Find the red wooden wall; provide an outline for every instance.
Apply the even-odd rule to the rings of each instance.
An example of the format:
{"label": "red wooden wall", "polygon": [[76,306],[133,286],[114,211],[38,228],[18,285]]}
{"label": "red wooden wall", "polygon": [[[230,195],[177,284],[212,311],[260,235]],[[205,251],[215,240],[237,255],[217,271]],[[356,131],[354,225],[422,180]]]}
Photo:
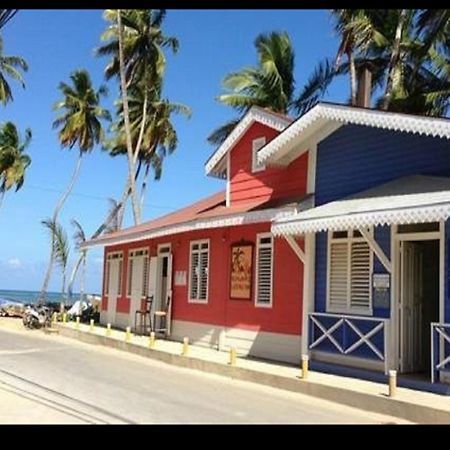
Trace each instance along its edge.
{"label": "red wooden wall", "polygon": [[280,133],[278,131],[257,122],[252,124],[244,135],[230,152],[230,193],[231,205],[242,203],[267,200],[304,194],[306,192],[307,164],[308,157],[307,153],[298,158],[285,168],[269,168],[252,174],[252,141],[257,138],[265,136],[267,143]]}
{"label": "red wooden wall", "polygon": [[[188,280],[190,240],[210,239],[209,291],[207,304],[188,303],[188,286],[173,286],[173,319],[204,323],[237,328],[300,335],[301,331],[303,274],[303,266],[286,242],[280,238],[274,239],[273,302],[271,308],[255,307],[254,295],[251,300],[241,300],[229,299],[229,272],[231,253],[231,243],[243,240],[255,242],[253,278],[255,274],[256,252],[256,234],[270,231],[270,223],[225,228],[195,231],[157,239],[107,247],[104,252],[124,250],[122,292],[117,302],[117,311],[123,313],[129,312],[129,300],[125,299],[128,251],[135,248],[149,246],[151,256],[157,255],[157,244],[171,243],[173,256],[173,271],[186,270]],[[106,309],[106,298],[102,303],[102,309]]]}

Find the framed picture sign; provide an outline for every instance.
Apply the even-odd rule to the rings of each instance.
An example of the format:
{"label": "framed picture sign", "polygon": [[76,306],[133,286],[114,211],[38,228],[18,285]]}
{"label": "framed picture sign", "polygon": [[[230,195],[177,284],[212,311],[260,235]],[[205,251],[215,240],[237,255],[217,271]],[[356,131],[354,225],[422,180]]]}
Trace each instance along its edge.
{"label": "framed picture sign", "polygon": [[231,245],[231,259],[230,282],[230,297],[233,299],[251,300],[252,282],[253,248],[253,243],[236,243]]}

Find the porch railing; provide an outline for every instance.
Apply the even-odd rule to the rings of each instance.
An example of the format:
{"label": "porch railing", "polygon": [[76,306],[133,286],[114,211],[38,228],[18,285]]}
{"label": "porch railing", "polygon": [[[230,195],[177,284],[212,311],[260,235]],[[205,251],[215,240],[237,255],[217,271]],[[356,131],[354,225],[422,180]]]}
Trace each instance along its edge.
{"label": "porch railing", "polygon": [[431,380],[434,384],[437,374],[446,371],[450,371],[450,324],[446,323],[431,323]]}
{"label": "porch railing", "polygon": [[[355,356],[356,351],[362,352],[362,346],[369,350],[369,354],[373,356],[378,360],[383,361],[386,375],[388,371],[388,327],[389,319],[360,316],[325,313],[309,313],[309,350],[318,349],[326,343],[333,353],[339,353],[345,355]],[[330,349],[324,351],[330,351]]]}

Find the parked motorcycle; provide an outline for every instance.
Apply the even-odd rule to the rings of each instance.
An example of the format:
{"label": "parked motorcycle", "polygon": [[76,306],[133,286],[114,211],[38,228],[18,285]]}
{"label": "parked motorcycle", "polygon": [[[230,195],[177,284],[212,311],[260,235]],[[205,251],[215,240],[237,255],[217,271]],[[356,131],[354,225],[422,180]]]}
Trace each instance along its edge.
{"label": "parked motorcycle", "polygon": [[25,310],[23,317],[23,322],[24,326],[31,329],[35,329],[45,327],[49,327],[51,324],[51,316],[52,312],[50,308],[46,306],[28,305]]}

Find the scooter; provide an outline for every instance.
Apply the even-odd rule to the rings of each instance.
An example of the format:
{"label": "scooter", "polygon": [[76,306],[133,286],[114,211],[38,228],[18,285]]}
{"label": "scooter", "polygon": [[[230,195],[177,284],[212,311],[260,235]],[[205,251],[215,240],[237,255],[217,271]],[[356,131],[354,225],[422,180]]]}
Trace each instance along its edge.
{"label": "scooter", "polygon": [[23,318],[23,323],[25,327],[32,329],[36,329],[44,327],[49,327],[51,324],[51,313],[50,309],[46,306],[42,306],[28,305],[24,313]]}

